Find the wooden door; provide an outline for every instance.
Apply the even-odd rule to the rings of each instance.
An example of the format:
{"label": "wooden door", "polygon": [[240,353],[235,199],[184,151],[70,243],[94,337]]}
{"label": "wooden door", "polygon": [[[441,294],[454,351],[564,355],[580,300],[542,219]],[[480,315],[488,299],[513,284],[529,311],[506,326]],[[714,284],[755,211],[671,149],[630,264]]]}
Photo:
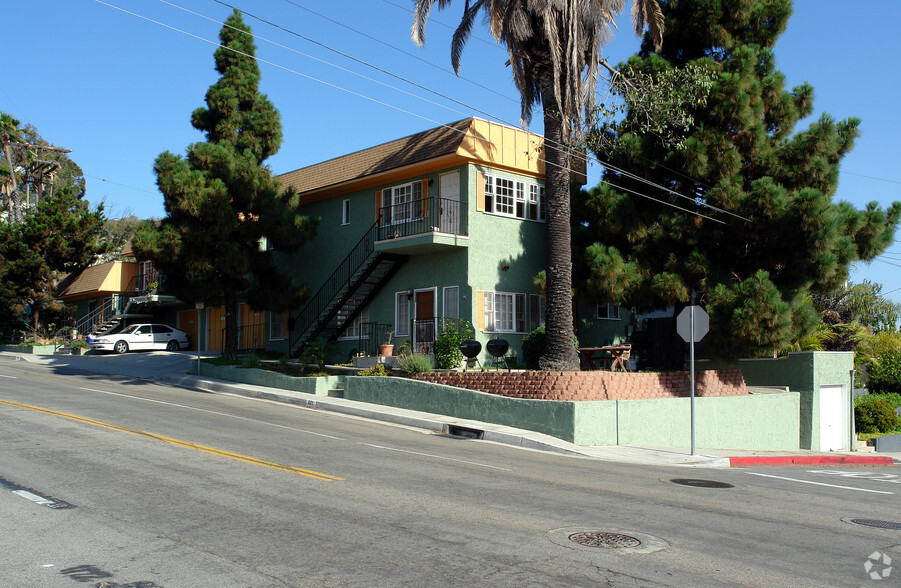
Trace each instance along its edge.
{"label": "wooden door", "polygon": [[179,329],[187,333],[189,342],[188,350],[197,350],[199,341],[198,336],[199,331],[198,328],[198,312],[195,308],[194,310],[186,310],[178,312],[177,323]]}
{"label": "wooden door", "polygon": [[239,348],[244,349],[265,349],[264,332],[265,328],[264,319],[264,313],[260,311],[253,311],[247,304],[241,303],[241,322]]}
{"label": "wooden door", "polygon": [[416,325],[414,342],[416,351],[424,353],[429,353],[435,340],[436,328],[436,319],[435,290],[415,291],[415,325]]}
{"label": "wooden door", "polygon": [[225,324],[225,308],[224,307],[210,308],[208,312],[209,322],[208,320],[209,340],[208,351],[221,351],[223,348],[223,344]]}

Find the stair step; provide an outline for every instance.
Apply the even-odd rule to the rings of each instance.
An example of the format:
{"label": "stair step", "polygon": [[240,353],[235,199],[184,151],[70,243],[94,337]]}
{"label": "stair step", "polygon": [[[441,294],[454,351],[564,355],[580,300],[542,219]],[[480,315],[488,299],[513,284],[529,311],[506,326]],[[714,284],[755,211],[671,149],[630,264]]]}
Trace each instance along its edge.
{"label": "stair step", "polygon": [[337,388],[333,389],[328,390],[327,395],[328,397],[339,398],[343,398],[344,396],[344,389],[342,388],[339,389]]}

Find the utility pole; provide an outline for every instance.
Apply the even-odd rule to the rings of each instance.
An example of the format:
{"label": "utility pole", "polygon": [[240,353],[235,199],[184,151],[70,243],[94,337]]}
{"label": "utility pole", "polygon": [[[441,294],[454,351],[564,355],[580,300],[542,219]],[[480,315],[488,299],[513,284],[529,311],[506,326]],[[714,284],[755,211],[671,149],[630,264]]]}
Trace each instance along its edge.
{"label": "utility pole", "polygon": [[[10,145],[33,151],[47,151],[61,153],[71,153],[71,149],[25,143],[16,141],[11,141],[8,133],[3,133],[4,148],[10,175],[10,182],[6,185],[9,205],[9,222],[14,223],[21,222],[24,218],[16,180],[16,172],[13,166]],[[61,165],[57,162],[38,159],[35,157],[34,163],[26,168],[26,172],[30,175],[36,175],[39,179],[36,192],[36,204],[43,195],[44,175],[49,173],[52,179],[55,170]]]}

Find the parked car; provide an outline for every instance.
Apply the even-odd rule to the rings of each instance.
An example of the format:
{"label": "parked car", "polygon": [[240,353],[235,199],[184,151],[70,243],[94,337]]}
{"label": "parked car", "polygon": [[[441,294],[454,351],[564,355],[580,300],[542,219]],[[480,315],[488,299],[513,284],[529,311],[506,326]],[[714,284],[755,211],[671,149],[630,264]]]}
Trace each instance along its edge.
{"label": "parked car", "polygon": [[117,353],[125,353],[131,350],[141,350],[162,349],[173,351],[189,347],[188,333],[162,324],[135,324],[127,327],[122,331],[114,334],[104,335],[89,340],[92,349],[103,351],[113,351]]}

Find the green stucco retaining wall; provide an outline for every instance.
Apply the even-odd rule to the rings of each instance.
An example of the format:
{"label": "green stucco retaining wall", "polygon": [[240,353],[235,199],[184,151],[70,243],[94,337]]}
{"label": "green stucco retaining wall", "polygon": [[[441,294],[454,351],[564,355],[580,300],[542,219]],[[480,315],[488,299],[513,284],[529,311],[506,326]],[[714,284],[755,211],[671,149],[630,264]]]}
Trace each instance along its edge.
{"label": "green stucco retaining wall", "polygon": [[337,384],[344,380],[345,376],[299,377],[290,376],[274,372],[251,368],[241,368],[233,365],[219,366],[204,362],[200,362],[200,375],[229,381],[319,395],[327,395],[329,390],[335,388]]}
{"label": "green stucco retaining wall", "polygon": [[[798,393],[776,393],[740,396],[695,398],[695,442],[697,447],[715,449],[799,450],[799,418],[800,402]],[[624,400],[618,401],[619,444],[648,446],[689,447],[691,443],[690,398],[671,399]]]}
{"label": "green stucco retaining wall", "polygon": [[463,419],[472,419],[531,430],[574,442],[575,408],[574,403],[539,400],[523,400],[403,378],[387,377],[353,376],[345,380],[344,399],[446,415]]}
{"label": "green stucco retaining wall", "polygon": [[30,346],[8,345],[0,345],[0,351],[16,353],[39,355],[53,355],[57,348],[53,345],[38,345]]}
{"label": "green stucco retaining wall", "polygon": [[[614,401],[558,401],[518,399],[401,378],[369,377],[349,377],[345,383],[344,397],[353,400],[488,422],[540,432],[580,445],[605,445],[628,444],[652,446],[690,447],[690,400],[684,398]],[[696,447],[716,449],[797,450],[799,435],[799,396],[796,392],[728,397],[696,398]]]}
{"label": "green stucco retaining wall", "polygon": [[821,386],[842,385],[846,391],[850,386],[850,370],[853,369],[854,356],[853,352],[798,352],[779,359],[743,359],[731,364],[709,364],[715,369],[727,367],[740,368],[747,386],[767,386],[788,387],[790,391],[800,393],[800,413],[799,444],[802,449],[819,449],[820,445],[819,391]]}

